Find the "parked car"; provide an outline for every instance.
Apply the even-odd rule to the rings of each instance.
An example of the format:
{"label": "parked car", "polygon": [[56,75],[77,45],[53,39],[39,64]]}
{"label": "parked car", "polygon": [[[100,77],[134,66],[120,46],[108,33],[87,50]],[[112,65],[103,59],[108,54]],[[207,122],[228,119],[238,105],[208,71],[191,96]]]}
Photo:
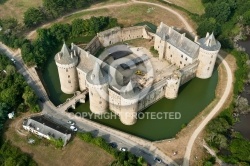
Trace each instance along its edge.
{"label": "parked car", "polygon": [[127,148],[126,147],[122,147],[121,146],[120,151],[126,152],[127,150]]}
{"label": "parked car", "polygon": [[70,127],[71,130],[76,132],[78,130],[77,127],[76,127],[72,125]]}
{"label": "parked car", "polygon": [[15,65],[16,61],[14,58],[11,58],[11,60]]}
{"label": "parked car", "polygon": [[114,142],[113,142],[109,144],[112,148],[117,148],[117,144]]}
{"label": "parked car", "polygon": [[67,123],[73,126],[75,125],[75,122],[71,120],[68,120]]}
{"label": "parked car", "polygon": [[155,157],[154,159],[157,163],[161,163],[163,161],[159,158]]}

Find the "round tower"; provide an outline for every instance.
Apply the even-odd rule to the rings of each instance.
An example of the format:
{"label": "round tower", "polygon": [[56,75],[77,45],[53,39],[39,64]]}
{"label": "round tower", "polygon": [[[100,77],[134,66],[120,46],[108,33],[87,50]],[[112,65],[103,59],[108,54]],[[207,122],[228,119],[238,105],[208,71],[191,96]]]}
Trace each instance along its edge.
{"label": "round tower", "polygon": [[78,57],[75,53],[75,52],[69,50],[65,43],[64,43],[60,52],[56,54],[55,59],[54,57],[57,66],[60,82],[62,92],[66,93],[67,94],[73,94],[78,88],[78,80],[76,67],[78,63]]}
{"label": "round tower", "polygon": [[138,92],[132,81],[130,79],[130,81],[124,89],[122,89],[122,91],[121,96],[122,94],[121,101],[121,111],[119,115],[120,119],[121,122],[125,125],[131,125],[135,124],[137,120],[138,104],[138,96],[139,98]]}
{"label": "round tower", "polygon": [[212,74],[215,64],[217,56],[221,46],[221,44],[217,41],[216,40],[213,34],[213,32],[210,36],[208,32],[205,38],[201,38],[198,42],[200,46],[198,58],[199,60],[199,64],[197,68],[196,76],[199,78],[204,79],[210,78]]}
{"label": "round tower", "polygon": [[91,111],[96,114],[102,114],[106,112],[108,107],[108,86],[109,88],[108,81],[108,75],[103,71],[98,63],[99,62],[96,62],[92,71],[88,72],[87,76],[86,77],[86,81],[89,92],[90,108]]}
{"label": "round tower", "polygon": [[165,97],[168,99],[174,99],[178,96],[178,92],[180,84],[181,78],[181,73],[179,71],[175,71],[174,74],[171,75],[167,80],[167,84],[165,88]]}

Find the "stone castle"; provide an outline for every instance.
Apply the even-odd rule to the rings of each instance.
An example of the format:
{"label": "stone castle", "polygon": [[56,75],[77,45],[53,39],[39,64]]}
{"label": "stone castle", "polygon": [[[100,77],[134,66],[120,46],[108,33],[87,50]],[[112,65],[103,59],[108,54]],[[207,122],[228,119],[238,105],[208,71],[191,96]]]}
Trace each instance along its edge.
{"label": "stone castle", "polygon": [[[136,114],[154,103],[164,97],[171,99],[177,98],[179,87],[188,81],[195,77],[205,79],[211,77],[215,64],[216,59],[221,46],[212,34],[207,33],[206,37],[199,39],[196,36],[194,41],[188,39],[185,35],[180,33],[173,28],[161,23],[155,34],[149,32],[147,26],[137,26],[126,28],[121,28],[117,27],[98,33],[84,49],[72,44],[70,50],[64,43],[60,52],[55,57],[55,59],[60,79],[61,89],[65,94],[72,94],[78,90],[83,91],[89,90],[90,110],[96,114],[102,114],[110,110],[120,117],[121,122],[126,125],[132,125],[136,123]],[[148,50],[142,47],[134,47],[127,44],[118,44],[136,38],[142,38],[150,40],[154,39],[154,49],[158,51],[158,57],[153,57]],[[93,56],[104,47],[106,49],[97,57]]]}

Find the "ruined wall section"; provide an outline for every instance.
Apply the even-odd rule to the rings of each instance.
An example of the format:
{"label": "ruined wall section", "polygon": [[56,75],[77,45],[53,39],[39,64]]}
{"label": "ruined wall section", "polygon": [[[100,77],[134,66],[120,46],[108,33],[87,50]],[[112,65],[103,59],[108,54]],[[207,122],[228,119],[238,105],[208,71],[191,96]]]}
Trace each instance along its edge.
{"label": "ruined wall section", "polygon": [[88,44],[85,48],[85,50],[89,52],[89,53],[93,55],[97,53],[100,48],[102,47],[101,42],[100,42],[98,37],[96,35]]}
{"label": "ruined wall section", "polygon": [[180,71],[182,74],[180,85],[182,85],[189,81],[195,77],[196,77],[196,73],[198,65],[199,65],[199,61],[198,60],[193,63],[181,69]]}

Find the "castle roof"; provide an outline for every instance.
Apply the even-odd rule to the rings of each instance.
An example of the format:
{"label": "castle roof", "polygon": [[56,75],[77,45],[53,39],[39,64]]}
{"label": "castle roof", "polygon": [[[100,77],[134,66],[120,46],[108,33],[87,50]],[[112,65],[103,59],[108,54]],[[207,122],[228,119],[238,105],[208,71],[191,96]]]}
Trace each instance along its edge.
{"label": "castle roof", "polygon": [[215,51],[220,49],[221,45],[215,38],[213,32],[210,36],[208,32],[205,38],[202,38],[198,41],[201,47],[207,50],[211,51]]}
{"label": "castle roof", "polygon": [[50,120],[49,117],[44,116],[46,115],[40,115],[42,116],[35,116],[28,119],[24,120],[23,124],[24,126],[28,126],[33,128],[39,132],[45,135],[47,135],[56,139],[57,139],[61,138],[64,142],[64,146],[68,140],[71,136],[71,131],[63,126],[60,125]]}
{"label": "castle roof", "polygon": [[186,37],[185,38],[185,34],[182,34],[173,29],[173,28],[166,25],[161,22],[161,23],[156,32],[156,36],[157,34],[161,39],[166,41],[168,42],[175,47],[186,54],[190,57],[194,59],[198,57],[198,55],[199,45],[192,41]]}
{"label": "castle roof", "polygon": [[78,63],[78,56],[75,55],[73,51],[69,50],[69,49],[65,43],[64,43],[60,52],[56,54],[55,59],[56,62],[60,64],[64,64],[65,65],[75,63],[75,64]]}
{"label": "castle roof", "polygon": [[96,85],[101,85],[107,83],[108,79],[108,75],[104,72],[100,66],[101,65],[97,62],[96,62],[92,71],[91,71],[87,74],[87,78],[88,82],[93,84]]}

